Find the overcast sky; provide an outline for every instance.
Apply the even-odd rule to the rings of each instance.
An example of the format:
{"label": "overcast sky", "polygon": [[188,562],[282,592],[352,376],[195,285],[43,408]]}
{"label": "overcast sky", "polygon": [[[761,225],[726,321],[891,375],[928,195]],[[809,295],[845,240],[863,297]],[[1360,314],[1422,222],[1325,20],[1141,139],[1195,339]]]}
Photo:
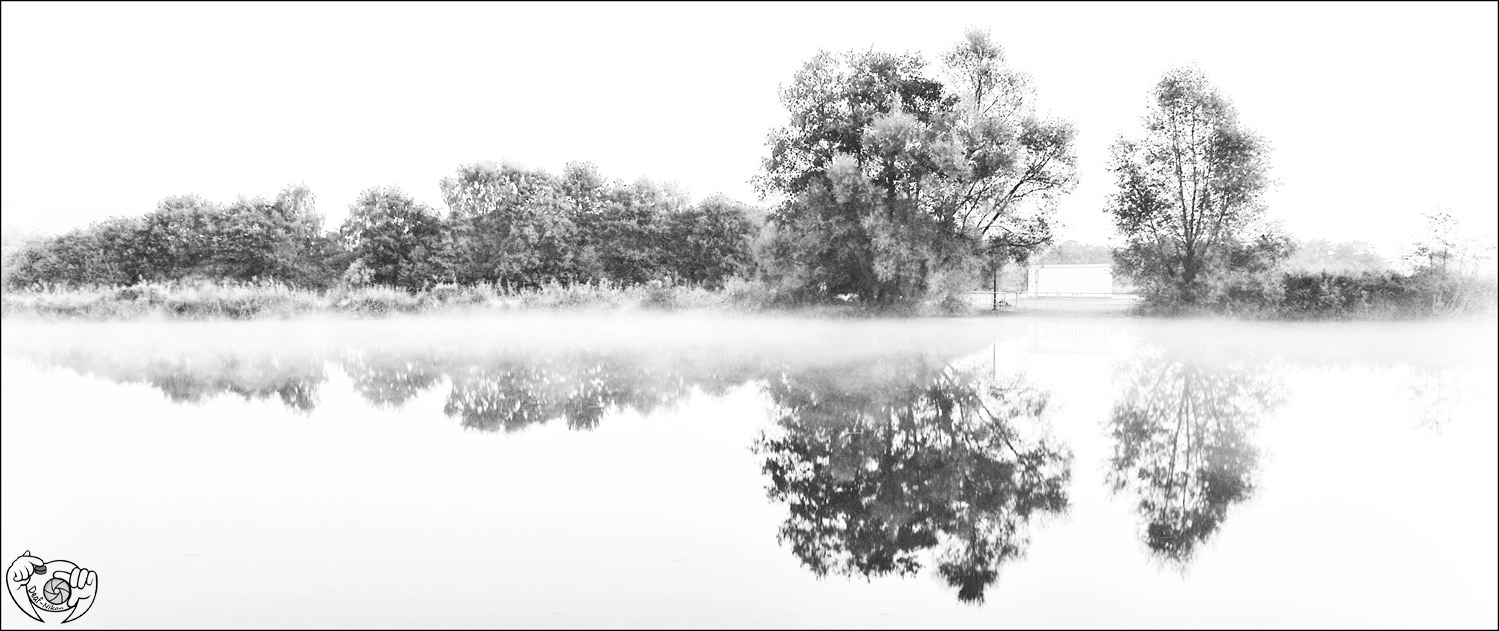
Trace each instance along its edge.
{"label": "overcast sky", "polygon": [[1079,129],[1080,185],[1059,207],[1060,238],[1102,243],[1112,235],[1102,205],[1113,183],[1105,167],[1109,144],[1122,132],[1137,131],[1151,85],[1171,66],[1194,63],[1238,106],[1242,122],[1270,139],[1277,187],[1269,197],[1272,215],[1299,238],[1367,239],[1392,256],[1409,240],[1421,212],[1445,207],[1481,233],[1494,231],[1499,168],[1496,3],[1162,4],[642,4],[141,4],[5,3],[0,63],[0,183],[5,224],[55,230],[118,214],[142,214],[164,196],[193,192],[224,202],[305,181],[333,226],[362,188],[392,184],[441,209],[438,181],[465,161],[508,160],[555,171],[569,161],[593,161],[611,179],[677,181],[697,199],[716,192],[755,203],[749,180],[765,154],[766,133],[786,120],[776,92],[816,51],[864,48],[920,53],[933,63],[971,26],[988,27],[1016,67],[1031,74],[1044,111],[1073,121]]}

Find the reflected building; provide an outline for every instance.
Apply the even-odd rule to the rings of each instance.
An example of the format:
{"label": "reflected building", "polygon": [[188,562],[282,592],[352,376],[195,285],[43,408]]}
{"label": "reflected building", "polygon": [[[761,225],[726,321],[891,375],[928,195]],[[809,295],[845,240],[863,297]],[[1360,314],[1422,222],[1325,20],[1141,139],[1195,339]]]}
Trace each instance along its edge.
{"label": "reflected building", "polygon": [[770,499],[785,505],[789,512],[778,537],[813,573],[855,576],[913,575],[930,564],[963,602],[980,602],[1005,563],[1023,554],[1028,545],[1027,525],[1035,516],[1066,511],[1071,454],[1042,435],[1039,422],[1048,402],[1046,394],[1015,379],[997,382],[984,371],[935,366],[920,362],[885,361],[864,369],[853,367],[782,375],[765,386],[775,406],[777,429],[762,435],[753,448],[763,458]]}
{"label": "reflected building", "polygon": [[1144,524],[1143,539],[1154,555],[1185,568],[1197,547],[1209,539],[1225,521],[1230,507],[1249,498],[1254,493],[1260,453],[1252,438],[1262,417],[1280,403],[1281,385],[1268,368],[1241,363],[1221,365],[1201,358],[1155,352],[1134,358],[1120,370],[1124,389],[1112,412],[1107,428],[1115,444],[1107,480],[1114,492],[1134,494]]}

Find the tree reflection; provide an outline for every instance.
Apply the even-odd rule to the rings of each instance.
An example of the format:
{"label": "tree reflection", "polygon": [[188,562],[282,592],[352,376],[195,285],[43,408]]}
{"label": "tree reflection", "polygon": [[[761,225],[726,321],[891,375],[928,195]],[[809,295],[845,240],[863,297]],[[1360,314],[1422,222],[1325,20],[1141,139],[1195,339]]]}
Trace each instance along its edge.
{"label": "tree reflection", "polygon": [[362,354],[347,356],[342,366],[353,377],[356,391],[373,404],[398,405],[446,378],[451,384],[443,409],[447,415],[458,418],[464,427],[484,431],[516,431],[562,418],[570,429],[593,430],[607,412],[628,409],[644,415],[675,404],[697,388],[720,393],[729,386],[743,383],[755,373],[751,366],[629,354],[576,351],[548,355],[520,354]]}
{"label": "tree reflection", "polygon": [[367,402],[378,407],[399,408],[408,400],[435,386],[443,377],[439,360],[435,354],[425,352],[409,354],[386,351],[378,352],[350,354],[340,364],[351,379],[354,391]]}
{"label": "tree reflection", "polygon": [[1407,405],[1411,406],[1411,415],[1417,427],[1434,432],[1441,432],[1457,418],[1494,418],[1496,403],[1492,374],[1483,375],[1473,367],[1439,367],[1412,365],[1406,368],[1404,378]]}
{"label": "tree reflection", "polygon": [[1150,550],[1161,558],[1185,566],[1199,544],[1207,540],[1225,520],[1230,506],[1248,499],[1254,491],[1260,453],[1251,439],[1261,417],[1280,403],[1280,385],[1267,370],[1241,363],[1225,365],[1182,356],[1165,356],[1158,353],[1137,358],[1124,367],[1125,392],[1113,411],[1108,429],[1115,442],[1108,480],[1115,492],[1130,491],[1138,498],[1138,510],[1146,522],[1143,538]]}
{"label": "tree reflection", "polygon": [[1071,456],[1067,450],[1034,433],[1047,404],[1047,395],[1014,379],[1000,382],[976,370],[931,367],[920,363],[884,363],[867,374],[850,376],[851,370],[813,372],[771,380],[766,387],[776,406],[778,431],[760,436],[753,449],[765,458],[762,470],[770,477],[768,495],[791,511],[778,536],[814,573],[867,576],[918,573],[925,558],[935,557],[935,569],[964,602],[980,602],[1005,562],[1022,554],[1027,546],[1026,525],[1036,513],[1058,513],[1066,509]]}
{"label": "tree reflection", "polygon": [[572,429],[593,429],[608,409],[628,409],[646,413],[675,402],[690,392],[691,387],[679,374],[611,357],[584,354],[568,357],[488,362],[454,366],[449,372],[453,384],[444,409],[447,414],[460,418],[464,426],[487,431],[514,431],[560,418]]}
{"label": "tree reflection", "polygon": [[310,412],[317,406],[319,386],[327,379],[322,361],[301,357],[219,355],[165,358],[97,354],[75,351],[54,354],[37,358],[42,365],[66,367],[82,374],[98,376],[120,383],[144,383],[156,388],[174,402],[197,403],[219,394],[235,394],[246,400],[265,400],[274,396],[289,408],[302,412]]}
{"label": "tree reflection", "polygon": [[515,431],[562,418],[571,429],[592,430],[609,411],[631,410],[645,415],[676,404],[697,388],[711,394],[722,394],[765,373],[759,358],[686,357],[657,353],[611,353],[592,351],[569,351],[552,354],[439,352],[407,349],[276,355],[241,354],[216,355],[196,354],[162,357],[106,354],[79,350],[32,356],[41,364],[65,367],[122,383],[145,383],[160,390],[175,402],[196,402],[223,393],[237,394],[249,400],[278,396],[288,407],[306,412],[317,406],[317,387],[327,379],[325,366],[337,366],[350,376],[353,391],[373,406],[396,408],[447,380],[450,385],[443,411],[466,427],[486,431]]}

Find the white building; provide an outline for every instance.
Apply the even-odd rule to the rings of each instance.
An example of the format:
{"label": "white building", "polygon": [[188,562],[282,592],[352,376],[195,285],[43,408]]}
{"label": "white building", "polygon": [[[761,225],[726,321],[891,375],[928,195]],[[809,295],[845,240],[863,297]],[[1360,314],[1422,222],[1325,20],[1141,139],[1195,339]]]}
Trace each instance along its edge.
{"label": "white building", "polygon": [[1111,264],[1072,264],[1070,265],[1035,265],[1030,268],[1028,274],[1027,293],[1043,295],[1056,293],[1067,294],[1087,293],[1092,294],[1107,294],[1113,291]]}

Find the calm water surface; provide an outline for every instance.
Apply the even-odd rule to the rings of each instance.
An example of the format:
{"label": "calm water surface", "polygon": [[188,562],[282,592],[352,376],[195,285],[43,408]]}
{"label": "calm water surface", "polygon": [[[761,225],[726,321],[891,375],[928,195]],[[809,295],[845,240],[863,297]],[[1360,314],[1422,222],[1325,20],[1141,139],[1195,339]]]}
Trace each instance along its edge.
{"label": "calm water surface", "polygon": [[[3,331],[3,542],[6,565],[23,550],[77,562],[100,575],[99,601],[75,627],[286,626],[1495,626],[1498,588],[1495,324],[1282,324],[1063,317],[845,321],[664,316],[207,323],[44,324],[6,321]],[[28,623],[6,603],[5,626]]]}

